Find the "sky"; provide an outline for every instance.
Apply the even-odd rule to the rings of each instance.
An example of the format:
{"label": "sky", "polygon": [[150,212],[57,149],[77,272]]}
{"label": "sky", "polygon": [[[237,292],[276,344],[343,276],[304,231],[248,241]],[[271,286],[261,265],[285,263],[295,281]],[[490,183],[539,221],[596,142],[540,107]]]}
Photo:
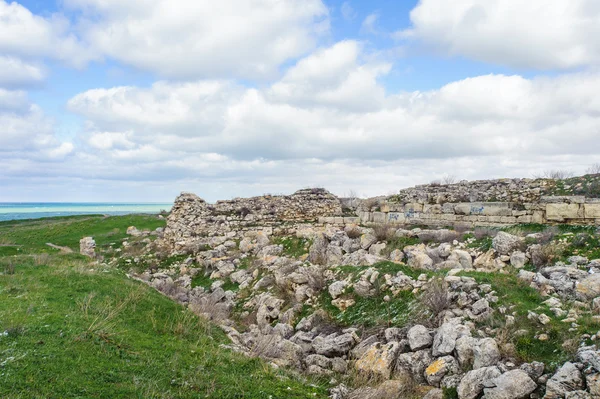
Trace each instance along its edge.
{"label": "sky", "polygon": [[450,176],[464,180],[539,176],[550,169],[582,174],[600,158],[600,5],[597,0],[369,0],[127,0],[24,0],[17,2],[0,1],[0,202],[100,201],[113,202],[170,202],[182,191],[192,191],[208,201],[264,194],[288,194],[305,187],[324,187],[338,195],[376,196],[394,193],[400,189]]}

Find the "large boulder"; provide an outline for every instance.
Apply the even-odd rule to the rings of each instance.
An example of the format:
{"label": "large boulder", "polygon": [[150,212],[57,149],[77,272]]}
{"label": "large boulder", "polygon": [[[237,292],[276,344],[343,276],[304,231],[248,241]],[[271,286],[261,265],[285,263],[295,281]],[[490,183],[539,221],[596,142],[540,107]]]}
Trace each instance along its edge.
{"label": "large boulder", "polygon": [[484,338],[480,339],[474,348],[474,359],[473,368],[477,369],[490,366],[495,365],[499,362],[500,358],[500,352],[498,346],[496,342],[493,338]]}
{"label": "large boulder", "polygon": [[380,377],[384,379],[389,379],[393,369],[400,346],[398,342],[390,342],[384,345],[377,342],[370,347],[356,362],[355,367],[359,372],[368,376],[373,376]]}
{"label": "large boulder", "polygon": [[434,360],[428,349],[424,349],[415,352],[403,353],[397,356],[396,366],[394,371],[395,375],[402,376],[403,374],[408,372],[417,383],[425,383],[425,371],[427,368]]}
{"label": "large boulder", "polygon": [[501,372],[499,368],[495,366],[481,368],[467,372],[458,386],[457,390],[459,399],[475,399],[480,396],[485,386],[491,386],[491,381],[500,376]]}
{"label": "large boulder", "polygon": [[459,367],[457,362],[455,358],[451,356],[445,356],[437,359],[428,366],[425,371],[425,377],[428,384],[432,386],[438,386],[444,377],[448,375],[457,374],[459,371]]}
{"label": "large boulder", "polygon": [[466,251],[457,249],[452,252],[448,258],[449,261],[453,261],[460,264],[460,268],[465,269],[473,269],[473,261],[471,255]]}
{"label": "large boulder", "polygon": [[338,335],[334,333],[326,337],[316,337],[313,342],[313,347],[316,353],[322,355],[329,357],[340,356],[346,355],[349,350],[355,345],[355,339],[353,335],[349,333]]}
{"label": "large boulder", "polygon": [[486,399],[520,399],[525,398],[537,388],[537,384],[531,379],[527,373],[522,370],[517,369],[515,370],[511,370],[492,380],[492,384],[496,385],[492,388],[484,388],[484,394]]}
{"label": "large boulder", "polygon": [[415,351],[430,347],[432,344],[433,340],[427,328],[421,325],[415,325],[408,331],[407,336],[409,344],[411,351]]}
{"label": "large boulder", "polygon": [[521,246],[522,240],[520,237],[505,232],[499,231],[492,241],[492,246],[497,253],[501,255],[510,255],[513,251],[517,250]]}
{"label": "large boulder", "polygon": [[600,296],[600,274],[592,274],[580,281],[576,286],[576,291],[578,297],[584,300],[590,300],[596,297]]}
{"label": "large boulder", "polygon": [[583,388],[583,381],[580,370],[571,362],[567,362],[547,381],[546,388],[546,393],[543,399],[554,399],[563,398],[566,393],[579,390]]}
{"label": "large boulder", "polygon": [[434,337],[432,349],[432,356],[437,357],[448,355],[452,353],[455,349],[456,341],[458,337],[458,331],[456,323],[447,322],[443,324],[438,330]]}

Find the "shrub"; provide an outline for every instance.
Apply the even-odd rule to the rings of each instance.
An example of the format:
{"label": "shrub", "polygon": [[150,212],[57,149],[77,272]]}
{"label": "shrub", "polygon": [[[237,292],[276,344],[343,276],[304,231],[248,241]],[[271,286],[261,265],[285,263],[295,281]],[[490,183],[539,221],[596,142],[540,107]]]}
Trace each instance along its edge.
{"label": "shrub", "polygon": [[586,174],[600,174],[600,163],[596,163],[592,165],[586,170]]}
{"label": "shrub", "polygon": [[361,237],[362,233],[360,227],[355,225],[353,225],[346,230],[346,234],[347,234],[349,238],[354,239]]}
{"label": "shrub", "polygon": [[541,175],[537,175],[534,177],[538,178],[541,178],[559,180],[563,180],[574,176],[575,175],[571,172],[566,170],[544,170]]}
{"label": "shrub", "polygon": [[424,324],[436,324],[432,322],[446,310],[450,308],[451,302],[447,285],[443,278],[438,277],[432,279],[426,286],[422,293],[417,297],[417,301],[414,303],[412,312],[416,320],[418,320]]}
{"label": "shrub", "polygon": [[445,185],[453,184],[456,183],[457,178],[453,175],[445,175],[442,179],[442,183]]}
{"label": "shrub", "polygon": [[373,208],[379,205],[379,200],[376,198],[369,198],[362,201],[361,206],[365,209],[369,210],[369,211]]}
{"label": "shrub", "polygon": [[374,235],[378,241],[384,242],[392,239],[394,236],[395,229],[391,226],[387,224],[378,224],[373,227],[374,233]]}

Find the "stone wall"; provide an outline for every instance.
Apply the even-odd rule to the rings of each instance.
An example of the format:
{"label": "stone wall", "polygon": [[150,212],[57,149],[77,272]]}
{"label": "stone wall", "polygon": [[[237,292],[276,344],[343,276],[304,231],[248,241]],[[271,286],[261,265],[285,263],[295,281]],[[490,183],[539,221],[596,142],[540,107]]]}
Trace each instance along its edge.
{"label": "stone wall", "polygon": [[550,195],[556,191],[557,181],[550,179],[502,179],[498,180],[463,182],[446,185],[432,184],[401,190],[399,194],[376,201],[365,201],[356,209],[362,223],[380,223],[419,224],[435,226],[462,225],[467,227],[482,226],[500,226],[525,223],[535,223],[544,224],[563,223],[593,225],[600,225],[600,199],[574,195],[566,196]]}
{"label": "stone wall", "polygon": [[[276,227],[288,224],[301,223],[316,223],[321,216],[341,217],[342,213],[341,201],[325,189],[301,189],[290,196],[275,196],[269,195],[247,198],[238,198],[231,200],[219,201],[214,204],[209,204],[195,194],[189,193],[182,193],[176,200],[167,221],[167,225],[164,235],[164,240],[168,245],[177,250],[187,246],[202,242],[203,238],[215,236],[227,236],[233,238],[245,231],[254,230],[258,231],[271,230]],[[360,221],[355,217],[355,222]]]}

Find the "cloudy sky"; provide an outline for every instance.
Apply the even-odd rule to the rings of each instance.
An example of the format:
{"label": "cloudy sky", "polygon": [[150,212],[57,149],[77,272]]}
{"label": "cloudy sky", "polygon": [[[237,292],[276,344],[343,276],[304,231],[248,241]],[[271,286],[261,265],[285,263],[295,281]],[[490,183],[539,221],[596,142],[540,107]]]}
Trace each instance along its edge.
{"label": "cloudy sky", "polygon": [[596,0],[349,0],[24,0],[13,2],[0,1],[0,201],[170,201],[181,191],[192,191],[209,201],[267,193],[290,193],[300,188],[322,186],[341,196],[352,190],[360,195],[386,194],[452,174],[459,179],[530,177],[552,168],[582,173],[600,158],[600,2]]}

